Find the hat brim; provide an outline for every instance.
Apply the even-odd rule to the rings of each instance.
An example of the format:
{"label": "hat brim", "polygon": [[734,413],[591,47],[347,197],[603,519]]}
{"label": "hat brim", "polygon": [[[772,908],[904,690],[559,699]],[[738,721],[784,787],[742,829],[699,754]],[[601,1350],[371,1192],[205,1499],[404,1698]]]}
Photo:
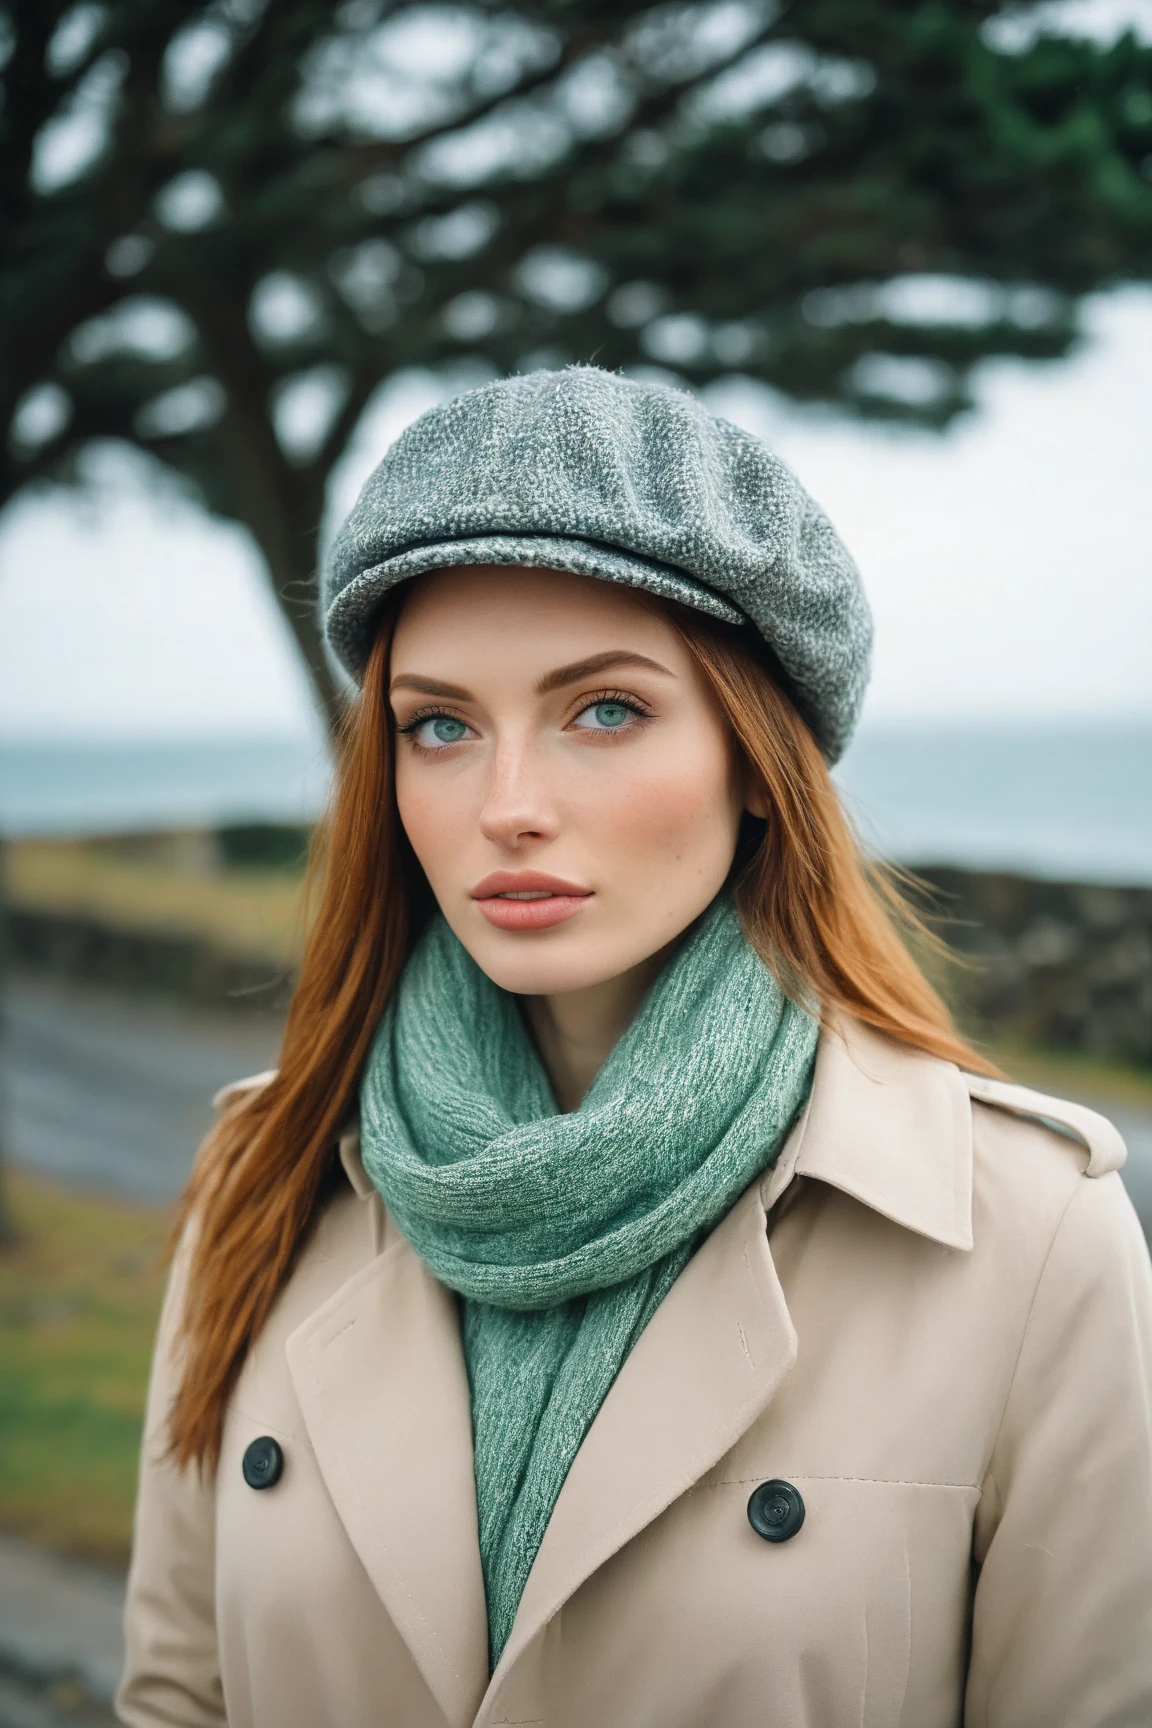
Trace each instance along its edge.
{"label": "hat brim", "polygon": [[324,622],[328,640],[346,670],[359,684],[371,649],[377,618],[385,597],[394,587],[432,569],[486,565],[498,565],[559,570],[605,580],[672,600],[731,624],[747,624],[749,619],[734,604],[676,569],[619,548],[578,538],[529,534],[500,534],[450,540],[412,547],[362,572],[342,589],[329,608]]}

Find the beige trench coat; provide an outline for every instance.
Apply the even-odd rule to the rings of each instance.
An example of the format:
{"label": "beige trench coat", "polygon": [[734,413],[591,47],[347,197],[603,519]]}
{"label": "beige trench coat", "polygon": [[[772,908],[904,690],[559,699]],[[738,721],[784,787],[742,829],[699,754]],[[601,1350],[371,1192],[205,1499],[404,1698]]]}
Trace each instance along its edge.
{"label": "beige trench coat", "polygon": [[[748,1189],[689,1264],[638,1342],[586,1437],[560,1495],[500,1664],[490,1680],[472,1470],[469,1398],[453,1299],[421,1265],[364,1176],[352,1135],[341,1145],[347,1184],[331,1203],[236,1387],[215,1488],[160,1462],[178,1278],[162,1322],[144,1452],[119,1712],[133,1728],[231,1723],[231,1728],[842,1728],[1145,1728],[1152,1723],[1152,1281],[1146,1248],[1117,1174],[1125,1150],[1114,1129],[1094,1113],[979,1078],[852,1026],[822,1038],[811,1101],[772,1172]],[[771,1478],[791,1482],[807,1507],[800,1531],[780,1544],[757,1536],[745,1511],[753,1488]],[[276,1486],[256,1492],[241,1477],[244,1448],[261,1435],[277,1440],[286,1462]]]}

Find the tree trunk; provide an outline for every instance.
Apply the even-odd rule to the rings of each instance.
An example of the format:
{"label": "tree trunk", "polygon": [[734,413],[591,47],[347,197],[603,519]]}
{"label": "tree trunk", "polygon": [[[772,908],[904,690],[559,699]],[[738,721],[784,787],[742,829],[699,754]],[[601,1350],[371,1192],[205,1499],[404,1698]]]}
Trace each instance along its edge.
{"label": "tree trunk", "polygon": [[342,689],[327,657],[317,617],[316,575],[318,534],[328,468],[294,466],[278,442],[268,410],[270,379],[265,360],[256,348],[244,311],[251,283],[234,282],[230,292],[201,284],[197,293],[175,296],[196,324],[211,368],[224,386],[228,407],[218,429],[228,468],[228,512],[247,526],[263,553],[277,603],[302,656],[316,700],[330,734],[335,734],[346,704]]}
{"label": "tree trunk", "polygon": [[347,705],[347,694],[334,671],[326,652],[322,631],[317,617],[314,568],[315,536],[307,544],[306,554],[296,570],[284,570],[284,546],[279,546],[277,558],[272,548],[262,546],[277,604],[292,633],[307,672],[315,700],[331,736],[335,737]]}

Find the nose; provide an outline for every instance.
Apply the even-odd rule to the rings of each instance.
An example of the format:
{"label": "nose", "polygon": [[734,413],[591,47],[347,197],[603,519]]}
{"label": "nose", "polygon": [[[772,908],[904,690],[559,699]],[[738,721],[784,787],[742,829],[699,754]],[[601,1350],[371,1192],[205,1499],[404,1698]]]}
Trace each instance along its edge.
{"label": "nose", "polygon": [[528,743],[522,740],[505,739],[497,742],[491,760],[491,778],[480,814],[479,826],[486,839],[507,848],[514,848],[528,842],[549,840],[556,836],[559,824],[543,768]]}

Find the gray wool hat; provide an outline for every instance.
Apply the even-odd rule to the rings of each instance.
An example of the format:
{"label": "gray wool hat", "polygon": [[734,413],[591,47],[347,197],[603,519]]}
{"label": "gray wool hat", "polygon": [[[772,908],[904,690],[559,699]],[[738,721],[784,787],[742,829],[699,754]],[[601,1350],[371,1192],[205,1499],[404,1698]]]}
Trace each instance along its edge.
{"label": "gray wool hat", "polygon": [[423,414],[400,435],[372,474],[332,546],[322,584],[323,625],[334,652],[357,682],[364,671],[383,598],[396,585],[436,567],[500,564],[559,569],[636,587],[736,624],[752,624],[769,646],[794,699],[830,763],[841,756],[857,720],[868,677],[873,626],[856,567],[827,519],[766,442],[711,414],[683,391],[580,366],[515,376],[475,389]]}

